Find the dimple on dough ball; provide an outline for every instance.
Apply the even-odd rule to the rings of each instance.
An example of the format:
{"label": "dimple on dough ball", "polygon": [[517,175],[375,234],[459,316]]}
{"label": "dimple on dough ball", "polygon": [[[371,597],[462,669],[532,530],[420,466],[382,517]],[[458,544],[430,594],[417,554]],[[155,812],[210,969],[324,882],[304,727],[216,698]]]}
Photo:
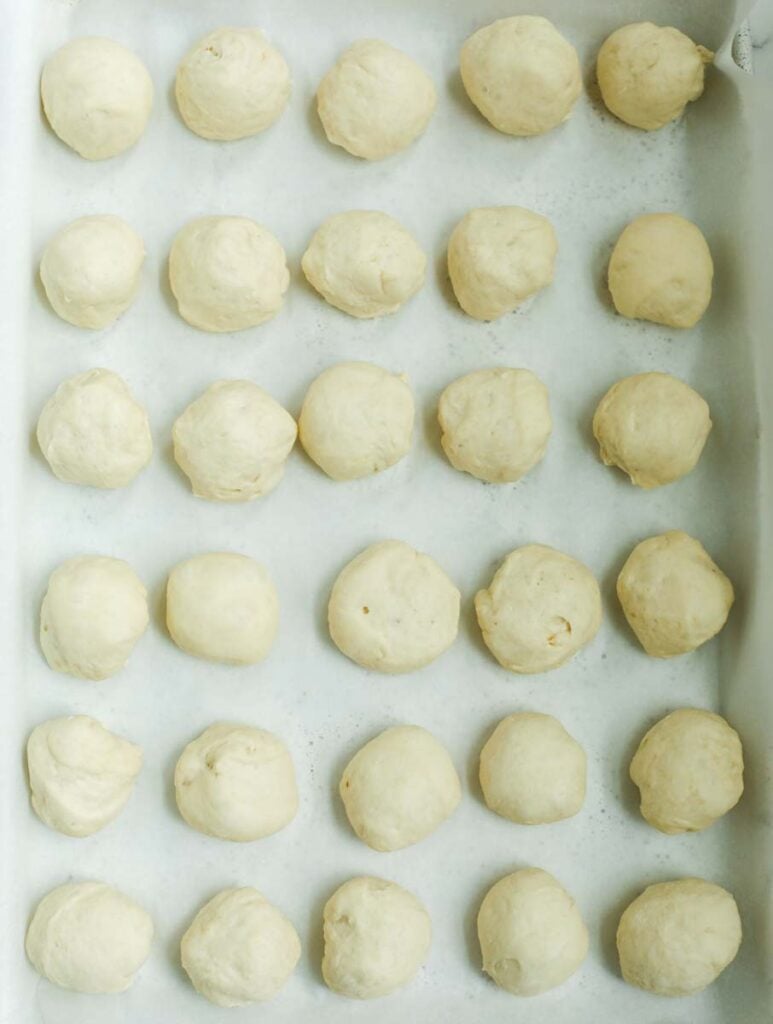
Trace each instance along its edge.
{"label": "dimple on dough ball", "polygon": [[597,581],[588,568],[574,558],[547,546],[532,544],[514,550],[506,558],[495,574],[488,589],[480,590],[475,597],[475,610],[485,643],[503,667],[520,674],[534,674],[557,668],[572,657],[595,637],[602,620],[601,594]]}
{"label": "dimple on dough ball", "polygon": [[41,80],[41,94],[44,111],[52,128],[59,138],[86,159],[99,160],[115,156],[133,146],[142,134],[149,118],[153,101],[153,84],[145,66],[134,53],[111,39],[100,37],[80,37],[72,40],[55,52],[44,65]]}
{"label": "dimple on dough ball", "polygon": [[692,651],[715,636],[724,626],[734,599],[734,591],[731,582],[713,561],[700,543],[683,531],[670,531],[641,541],[631,552],[620,573],[617,582],[617,594],[628,622],[647,654],[656,657],[671,657]]}

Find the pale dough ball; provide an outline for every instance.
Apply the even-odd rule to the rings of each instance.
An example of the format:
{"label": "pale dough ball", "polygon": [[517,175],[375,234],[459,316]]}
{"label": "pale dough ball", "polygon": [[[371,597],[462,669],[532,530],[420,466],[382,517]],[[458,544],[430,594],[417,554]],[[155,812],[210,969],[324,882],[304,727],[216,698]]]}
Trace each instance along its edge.
{"label": "pale dough ball", "polygon": [[292,758],[282,740],[266,730],[229,723],[215,723],[187,745],[177,763],[174,780],[177,804],[182,816],[191,827],[207,835],[237,842],[253,841],[276,833],[292,821],[298,809],[298,795]]}
{"label": "pale dough ball", "polygon": [[724,626],[734,599],[734,591],[731,582],[713,561],[700,543],[683,531],[671,531],[640,542],[630,554],[619,575],[617,582],[617,594],[629,625],[648,654],[657,657],[670,657],[692,651],[716,635]]}
{"label": "pale dough ball", "polygon": [[497,368],[475,371],[456,380],[445,389],[439,401],[438,417],[442,432],[441,441],[443,449],[454,468],[491,483],[516,482],[543,458],[552,429],[547,388],[533,373],[526,369]]}
{"label": "pale dough ball", "polygon": [[696,877],[650,885],[624,911],[617,930],[617,945],[623,977],[629,984],[665,996],[693,995],[712,983],[735,958],[742,939],[741,921],[736,903],[731,894],[719,886]]}
{"label": "pale dough ball", "polygon": [[354,210],[331,216],[318,228],[302,258],[302,269],[310,284],[333,306],[357,318],[372,318],[394,313],[421,288],[424,282],[427,262],[426,256],[409,232],[393,218],[381,212]]}
{"label": "pale dough ball", "polygon": [[652,372],[627,377],[614,384],[600,401],[593,418],[593,433],[599,445],[600,457],[604,464],[621,468],[637,486],[648,489],[671,483],[690,473],[699,460],[712,426],[708,404],[698,393],[682,381],[666,373]]}
{"label": "pale dough ball", "polygon": [[130,988],[136,974],[149,955],[154,930],[151,918],[140,906],[119,891],[101,882],[90,881],[62,885],[50,891],[37,906],[26,935],[26,953],[37,972],[61,988],[85,993],[118,993]]}
{"label": "pale dough ball", "polygon": [[348,881],[338,888],[326,904],[323,917],[324,947],[322,970],[324,980],[330,989],[349,998],[366,999],[384,996],[408,983],[425,961],[431,942],[431,923],[428,913],[416,896],[392,882],[374,877],[358,877]]}
{"label": "pale dough ball", "polygon": [[166,621],[173,640],[183,650],[197,657],[234,665],[247,665],[261,661],[268,653],[276,637],[279,621],[279,600],[274,586],[265,568],[247,556],[233,553],[207,553],[187,560],[174,567],[168,578]]}
{"label": "pale dough ball", "polygon": [[580,966],[587,955],[589,942],[588,932],[575,901],[553,876],[541,869],[526,868],[505,876],[488,891],[481,905],[477,921],[484,970],[498,985],[514,995],[533,996],[563,984]]}
{"label": "pale dough ball", "polygon": [[104,556],[80,556],[64,562],[51,575],[41,608],[40,641],[43,652],[52,669],[78,677],[98,681],[112,676],[125,666],[136,643],[145,631],[149,620],[146,588],[126,561]]}
{"label": "pale dough ball", "polygon": [[331,637],[341,652],[363,667],[389,673],[409,672],[429,664],[452,644],[458,632],[460,593],[445,573],[431,557],[416,551],[403,541],[387,540],[369,546],[347,565],[336,579],[328,604],[328,621]]}
{"label": "pale dough ball", "polygon": [[111,39],[99,37],[80,37],[72,40],[56,51],[44,65],[41,80],[41,94],[44,111],[51,126],[60,139],[86,159],[99,160],[115,156],[133,146],[142,134],[149,119],[153,101],[153,84],[145,66],[134,53]]}
{"label": "pale dough ball", "polygon": [[360,839],[376,851],[393,851],[417,843],[435,831],[455,810],[461,800],[461,783],[450,756],[441,743],[428,731],[417,726],[402,725],[389,728],[370,741],[357,752],[345,769],[338,788],[352,827]]}
{"label": "pale dough ball", "polygon": [[350,480],[373,474],[396,464],[410,450],[415,413],[413,396],[405,375],[392,373],[378,366],[363,362],[340,363],[324,371],[313,381],[306,394],[299,419],[300,439],[306,454],[334,480]]}
{"label": "pale dough ball", "polygon": [[194,494],[205,499],[232,502],[245,502],[263,496],[273,490],[282,479],[286,460],[295,443],[297,428],[293,417],[264,390],[248,380],[221,380],[214,383],[186,408],[173,425],[174,458],[190,480]]}
{"label": "pale dough ball", "polygon": [[668,213],[642,215],[629,223],[620,236],[613,250],[608,269],[608,282],[613,301],[618,313],[628,318],[641,319],[676,328],[690,328],[699,321],[708,307],[712,295],[713,262],[706,240],[697,226],[679,215]]}
{"label": "pale dough ball", "polygon": [[488,589],[480,590],[475,597],[475,610],[485,643],[502,666],[516,673],[529,674],[544,672],[558,667],[571,658],[594,638],[601,624],[602,609],[599,585],[589,569],[572,557],[547,546],[532,544],[514,550],[506,558],[495,574]]}

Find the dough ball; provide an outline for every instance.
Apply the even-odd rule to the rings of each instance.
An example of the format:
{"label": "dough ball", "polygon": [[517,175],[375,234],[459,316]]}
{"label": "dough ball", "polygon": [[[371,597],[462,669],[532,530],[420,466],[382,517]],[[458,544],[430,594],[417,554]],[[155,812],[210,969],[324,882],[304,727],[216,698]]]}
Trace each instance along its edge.
{"label": "dough ball", "polygon": [[181,941],[181,963],[196,990],[212,1003],[224,1007],[242,1006],[271,999],[280,991],[292,973],[300,957],[301,945],[296,930],[287,918],[255,888],[224,889],[200,909]]}
{"label": "dough ball", "polygon": [[392,882],[373,877],[356,877],[340,886],[325,905],[323,921],[324,937],[323,978],[330,989],[349,998],[367,999],[386,995],[408,983],[425,961],[431,942],[431,922],[426,909],[413,894]]}
{"label": "dough ball", "polygon": [[283,477],[286,460],[295,443],[297,428],[293,417],[266,392],[249,380],[221,380],[214,383],[186,408],[173,426],[174,455],[179,466],[189,478],[194,495],[210,500],[242,502],[261,497],[274,489]]}
{"label": "dough ball", "polygon": [[44,65],[41,80],[41,94],[44,111],[52,128],[59,138],[83,157],[90,160],[106,159],[121,153],[135,144],[146,128],[153,102],[153,84],[145,66],[134,53],[111,39],[99,37],[80,37],[72,40],[56,51]]}
{"label": "dough ball", "polygon": [[424,285],[427,258],[409,232],[394,219],[381,212],[353,210],[331,216],[318,228],[302,258],[302,267],[307,280],[331,305],[357,318],[372,318],[394,313]]}
{"label": "dough ball", "polygon": [[191,827],[207,835],[237,842],[248,842],[274,834],[290,823],[298,811],[298,797],[293,764],[289,751],[279,738],[266,730],[228,723],[216,723],[207,728],[202,734],[186,746],[176,765],[174,780],[177,804],[182,816]]}
{"label": "dough ball", "polygon": [[724,626],[734,599],[733,586],[698,541],[682,531],[671,531],[642,541],[636,546],[628,558],[617,580],[617,594],[629,625],[648,654],[655,657],[669,657],[690,652],[715,636]]}
{"label": "dough ball", "polygon": [[593,419],[593,433],[599,444],[600,457],[605,465],[618,467],[627,473],[633,483],[646,489],[672,483],[692,471],[700,457],[712,426],[708,404],[696,391],[677,378],[665,373],[654,372],[635,375],[622,379],[612,386],[599,403]]}
{"label": "dough ball", "polygon": [[569,118],[573,107],[582,90],[581,68],[575,49],[546,18],[537,16],[521,15],[498,20],[480,29],[467,39],[460,53],[461,77],[469,98],[487,120],[499,131],[516,136],[535,136],[551,130]]}
{"label": "dough ball", "polygon": [[558,667],[571,658],[594,638],[601,624],[602,612],[600,589],[590,570],[577,560],[547,546],[532,544],[514,550],[506,558],[495,574],[488,589],[480,590],[475,597],[475,610],[485,643],[502,666],[513,672],[524,674],[541,673]]}
{"label": "dough ball", "polygon": [[574,900],[552,875],[542,869],[526,868],[505,876],[492,886],[484,898],[478,915],[477,926],[483,961],[483,969],[498,985],[514,995],[533,996],[559,986],[577,971],[587,955],[589,942],[588,932]]}
{"label": "dough ball", "polygon": [[742,939],[741,923],[736,903],[731,894],[719,886],[696,877],[651,885],[630,904],[621,917],[617,932],[617,945],[623,977],[629,984],[665,996],[693,995],[712,983],[735,958]]}
{"label": "dough ball", "polygon": [[328,605],[328,621],[331,637],[341,652],[363,667],[389,673],[409,672],[429,664],[452,644],[458,632],[460,593],[448,577],[433,559],[400,541],[386,540],[369,546],[344,568],[335,582]]}
{"label": "dough ball", "polygon": [[625,228],[614,247],[608,269],[608,283],[614,304],[619,314],[629,318],[646,320],[676,328],[690,328],[699,321],[708,307],[712,294],[713,263],[706,240],[697,226],[679,215],[668,213],[656,213],[638,217]]}
{"label": "dough ball", "polygon": [[84,715],[50,719],[39,725],[32,731],[27,744],[27,760],[33,808],[42,821],[50,827],[64,834],[75,837],[89,836],[103,828],[118,816],[130,797],[136,779],[142,767],[143,756],[141,748],[104,728],[97,720]]}
{"label": "dough ball", "polygon": [[408,452],[411,446],[415,412],[413,396],[405,375],[392,373],[378,366],[363,362],[347,362],[331,367],[320,374],[308,388],[299,419],[300,440],[307,454],[326,473],[335,480],[350,480],[370,475],[393,466]]}
{"label": "dough ball", "polygon": [[149,955],[154,930],[151,918],[140,906],[119,891],[101,882],[90,881],[62,885],[50,891],[37,906],[26,935],[26,953],[36,971],[51,982],[63,988],[84,993],[118,993],[130,988],[136,974]]}
{"label": "dough ball", "polygon": [[519,824],[534,825],[554,822],[575,816],[583,806],[586,790],[586,756],[583,749],[556,718],[546,714],[523,712],[509,715],[500,722],[482,749],[480,760],[480,782],[486,804],[494,812]]}
{"label": "dough ball", "polygon": [[138,292],[145,255],[144,243],[137,233],[120,217],[109,215],[81,217],[67,225],[52,237],[45,248],[40,265],[40,276],[48,299],[55,312],[64,320],[76,326],[97,330],[109,326],[129,308]]}
{"label": "dough ball", "polygon": [[277,239],[264,227],[245,217],[227,216],[208,216],[191,221],[178,232],[172,245],[169,261],[170,285],[178,304],[180,315],[191,325],[205,331],[225,333],[256,326],[272,318],[280,309],[289,284],[289,273],[283,248]]}
{"label": "dough ball", "polygon": [[125,666],[136,643],[145,631],[149,620],[146,588],[125,561],[105,556],[80,556],[64,562],[51,575],[41,609],[40,644],[49,666],[54,670],[89,680],[100,681],[115,674]]}
{"label": "dough ball", "polygon": [[197,657],[234,665],[247,665],[261,661],[268,653],[277,635],[279,619],[279,600],[274,586],[265,568],[247,556],[231,553],[206,553],[179,563],[170,574],[167,585],[167,626],[174,642],[183,650]]}
{"label": "dough ball", "polygon": [[360,749],[344,770],[339,789],[352,828],[361,840],[377,851],[393,851],[417,843],[435,831],[455,810],[461,799],[460,781],[450,756],[441,743],[425,729],[410,724],[388,728]]}
{"label": "dough ball", "polygon": [[109,489],[126,486],[147,466],[152,456],[153,447],[147,413],[133,397],[126,383],[120,376],[106,369],[94,369],[64,380],[45,406],[37,423],[37,440],[43,454],[56,476],[62,481]]}
{"label": "dough ball", "polygon": [[682,114],[687,104],[703,94],[705,65],[713,60],[713,53],[702,46],[697,45],[687,36],[675,28],[658,26],[648,21],[626,25],[616,30],[603,43],[597,58],[597,77],[603,100],[608,109],[621,120],[632,126],[649,131],[659,129]]}
{"label": "dough ball", "polygon": [[444,450],[453,467],[490,483],[516,482],[543,458],[552,428],[547,388],[532,372],[523,369],[497,368],[475,371],[456,380],[445,389],[440,398],[438,416],[442,432],[441,441]]}
{"label": "dough ball", "polygon": [[198,41],[180,62],[176,73],[175,93],[180,113],[188,128],[205,139],[224,141],[238,140],[262,132],[278,119],[286,107],[291,91],[290,72],[282,54],[269,44],[259,29],[222,27],[211,32]]}

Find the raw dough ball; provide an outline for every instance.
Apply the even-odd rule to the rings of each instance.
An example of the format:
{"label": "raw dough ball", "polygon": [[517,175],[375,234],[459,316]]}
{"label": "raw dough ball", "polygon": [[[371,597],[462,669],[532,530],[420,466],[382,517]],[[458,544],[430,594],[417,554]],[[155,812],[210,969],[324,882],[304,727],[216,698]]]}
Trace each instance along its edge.
{"label": "raw dough ball", "polygon": [[582,90],[581,70],[576,50],[547,19],[537,16],[520,15],[501,19],[480,29],[467,39],[460,53],[460,72],[468,97],[488,121],[499,131],[516,136],[533,136],[549,131],[569,118],[573,107]]}
{"label": "raw dough ball", "polygon": [[80,556],[64,562],[51,575],[41,609],[40,638],[41,647],[51,669],[78,677],[98,681],[113,675],[125,666],[136,643],[145,631],[149,620],[146,588],[125,561],[105,556]]}
{"label": "raw dough ball", "polygon": [[150,461],[153,447],[147,413],[133,397],[126,383],[120,376],[106,369],[94,369],[64,380],[45,405],[37,424],[37,440],[43,454],[57,477],[62,481],[109,489],[127,486]]}
{"label": "raw dough ball", "polygon": [[389,673],[409,672],[429,664],[452,644],[458,632],[460,593],[448,577],[432,558],[415,550],[402,541],[389,540],[370,545],[347,565],[336,579],[328,605],[328,621],[331,637],[341,652],[363,667]]}
{"label": "raw dough ball", "polygon": [[392,882],[373,877],[358,877],[348,881],[338,888],[325,906],[323,921],[324,935],[323,978],[330,989],[349,998],[366,999],[387,995],[409,982],[424,962],[431,943],[431,922],[426,909],[413,894]]}
{"label": "raw dough ball", "polygon": [[425,729],[410,724],[388,728],[361,748],[346,767],[338,788],[352,827],[360,839],[376,851],[393,851],[414,844],[428,836],[454,812],[461,799],[460,781],[449,754],[440,742]]}
{"label": "raw dough ball", "polygon": [[205,139],[231,141],[260,133],[276,121],[285,109],[291,90],[290,72],[282,54],[269,44],[259,29],[221,27],[200,39],[178,65],[175,86],[175,94],[182,118],[191,130]]}
{"label": "raw dough ball", "polygon": [[701,318],[709,305],[712,290],[713,264],[709,248],[698,226],[678,215],[667,212],[639,216],[625,228],[615,245],[608,268],[608,283],[615,307],[622,316],[650,321],[672,327],[687,328],[694,326]]}
{"label": "raw dough ball", "polygon": [[50,891],[37,906],[27,932],[26,941],[27,956],[38,973],[62,988],[85,993],[118,993],[130,988],[136,974],[149,955],[154,930],[151,918],[140,906],[119,891],[101,882],[89,881],[62,885]]}
{"label": "raw dough ball", "polygon": [[480,760],[480,783],[487,806],[498,814],[520,824],[533,825],[560,821],[578,813],[584,802],[586,790],[586,756],[584,750],[555,717],[546,714],[523,712],[510,715],[500,722],[482,749]]}
{"label": "raw dough ball", "polygon": [[233,553],[206,553],[179,563],[170,573],[167,585],[167,626],[174,642],[183,650],[198,657],[235,665],[245,665],[260,662],[268,653],[278,632],[279,602],[275,588],[265,568],[247,556]]}
{"label": "raw dough ball", "polygon": [[395,312],[423,286],[428,259],[408,231],[394,219],[381,212],[353,210],[331,216],[318,228],[302,258],[302,268],[310,284],[333,306],[357,318],[372,318]]}
{"label": "raw dough ball", "polygon": [[358,41],[345,51],[323,78],[317,92],[318,112],[328,139],[332,144],[340,146],[353,155],[370,160],[378,160],[407,148],[426,128],[437,104],[434,84],[424,70],[406,54],[379,40],[364,39]]}
{"label": "raw dough ball", "polygon": [[295,443],[297,428],[293,417],[266,392],[249,380],[221,380],[214,383],[184,410],[173,426],[174,455],[178,464],[190,479],[193,493],[209,500],[241,502],[261,497],[274,489],[282,479],[286,460]]}
{"label": "raw dough ball", "polygon": [[629,984],[661,995],[672,996],[690,995],[700,991],[713,982],[736,956],[742,938],[741,923],[736,903],[731,894],[719,886],[697,878],[689,878],[651,885],[628,906],[621,918],[617,932],[617,945],[623,977]]}
{"label": "raw dough ball", "polygon": [[677,378],[665,373],[652,372],[627,377],[614,384],[600,401],[593,418],[593,433],[599,444],[601,461],[606,465],[619,467],[628,475],[633,483],[646,489],[672,483],[692,471],[699,459],[712,426],[708,404],[697,392]]}
{"label": "raw dough ball", "polygon": [[100,37],[80,37],[72,40],[55,52],[44,65],[41,80],[41,93],[44,110],[49,123],[60,139],[86,159],[99,160],[115,156],[133,146],[145,129],[153,104],[153,84],[146,68],[135,54],[113,40]]}
{"label": "raw dough ball", "polygon": [[292,973],[300,957],[301,945],[296,930],[287,918],[254,888],[224,889],[200,909],[181,941],[181,963],[196,990],[212,1003],[224,1007],[242,1006],[271,999],[280,991]]}
{"label": "raw dough ball", "polygon": [[601,596],[598,583],[588,568],[573,558],[547,546],[532,544],[514,550],[506,558],[496,573],[488,589],[479,591],[475,598],[475,610],[485,643],[502,666],[516,673],[527,674],[544,672],[558,667],[571,658],[595,637],[602,620]]}
{"label": "raw dough ball", "polygon": [[716,635],[724,626],[734,599],[733,586],[698,541],[682,531],[671,531],[640,542],[633,550],[622,569],[617,581],[617,594],[628,622],[647,653],[656,657],[670,657],[692,651]]}
{"label": "raw dough ball", "polygon": [[455,468],[492,483],[516,482],[543,458],[552,429],[547,389],[533,373],[524,369],[498,368],[475,371],[456,380],[445,389],[440,398],[438,416],[442,432],[441,442],[448,459]]}
{"label": "raw dough ball", "polygon": [[227,216],[208,216],[191,221],[177,233],[171,249],[169,261],[170,285],[178,304],[180,314],[189,324],[202,330],[219,333],[235,331],[258,325],[272,318],[280,310],[289,282],[289,273],[283,248],[277,239],[264,227],[245,217]]}
{"label": "raw dough ball", "polygon": [[202,734],[186,746],[176,765],[174,782],[177,802],[181,815],[190,826],[207,835],[238,842],[253,841],[276,833],[292,821],[298,809],[298,796],[292,759],[284,743],[276,736],[266,730],[228,723],[216,723],[207,728]]}
{"label": "raw dough ball", "polygon": [[135,780],[142,766],[143,756],[141,748],[104,728],[97,720],[83,715],[48,720],[32,730],[27,745],[27,760],[33,808],[42,821],[50,827],[69,836],[82,837],[91,835],[103,828],[118,816],[130,797]]}
{"label": "raw dough ball", "polygon": [[498,881],[485,896],[478,915],[477,925],[484,970],[498,985],[514,995],[533,996],[559,986],[577,971],[587,955],[589,940],[587,928],[573,899],[552,875],[542,869],[526,868],[508,875]]}
{"label": "raw dough ball", "polygon": [[309,457],[334,480],[349,480],[369,475],[393,466],[410,450],[415,413],[413,397],[405,375],[392,373],[378,366],[363,362],[340,363],[324,371],[313,381],[306,394],[299,420],[300,441]]}

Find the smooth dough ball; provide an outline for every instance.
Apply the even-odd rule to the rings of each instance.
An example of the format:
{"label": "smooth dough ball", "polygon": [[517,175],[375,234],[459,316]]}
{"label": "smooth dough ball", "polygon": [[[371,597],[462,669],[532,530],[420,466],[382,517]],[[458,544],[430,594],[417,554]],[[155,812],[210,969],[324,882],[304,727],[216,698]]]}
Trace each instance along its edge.
{"label": "smooth dough ball", "polygon": [[563,984],[580,966],[587,955],[589,942],[588,932],[575,901],[553,876],[541,869],[527,867],[506,876],[493,885],[484,898],[478,915],[477,926],[483,961],[483,969],[498,985],[514,995],[533,996]]}
{"label": "smooth dough ball", "polygon": [[300,439],[306,454],[334,480],[350,480],[370,475],[393,466],[410,450],[415,413],[413,396],[405,375],[392,373],[378,366],[363,362],[340,363],[324,371],[313,381],[306,394],[299,419]]}
{"label": "smooth dough ball", "polygon": [[302,268],[307,279],[329,304],[357,318],[372,318],[394,313],[421,288],[424,282],[427,262],[426,256],[409,232],[393,218],[381,212],[353,210],[331,216],[318,228],[302,258]]}
{"label": "smooth dough ball", "polygon": [[601,624],[602,608],[599,585],[589,569],[575,559],[550,547],[534,544],[515,549],[509,554],[495,574],[489,587],[476,593],[475,610],[485,643],[502,666],[516,673],[525,674],[541,673],[558,667],[571,658],[594,638]]}
{"label": "smooth dough ball", "polygon": [[111,39],[99,37],[82,37],[70,41],[54,53],[44,65],[41,80],[41,94],[44,111],[52,128],[59,138],[86,159],[101,160],[120,154],[135,144],[146,128],[153,102],[153,84],[145,66],[134,53]]}
{"label": "smooth dough ball", "polygon": [[322,970],[324,980],[330,989],[349,998],[366,999],[387,995],[409,982],[425,961],[431,942],[431,923],[428,913],[416,896],[392,882],[374,877],[358,877],[348,881],[338,888],[326,904],[323,917],[324,947]]}
{"label": "smooth dough ball", "polygon": [[648,654],[655,657],[670,657],[692,651],[716,635],[724,626],[734,599],[734,591],[731,582],[713,561],[700,543],[683,531],[671,531],[642,541],[635,547],[621,570],[617,582],[617,594],[629,625]]}
{"label": "smooth dough ball", "polygon": [[741,921],[735,900],[729,892],[717,885],[698,878],[688,878],[649,886],[624,911],[617,930],[617,945],[623,977],[629,984],[664,996],[684,996],[699,992],[714,981],[736,956],[742,937]]}
{"label": "smooth dough ball", "polygon": [[445,573],[431,557],[416,551],[403,541],[387,540],[369,546],[347,565],[336,579],[328,604],[328,621],[331,637],[341,652],[363,667],[389,673],[409,672],[427,665],[450,647],[457,635],[460,609],[460,593]]}

